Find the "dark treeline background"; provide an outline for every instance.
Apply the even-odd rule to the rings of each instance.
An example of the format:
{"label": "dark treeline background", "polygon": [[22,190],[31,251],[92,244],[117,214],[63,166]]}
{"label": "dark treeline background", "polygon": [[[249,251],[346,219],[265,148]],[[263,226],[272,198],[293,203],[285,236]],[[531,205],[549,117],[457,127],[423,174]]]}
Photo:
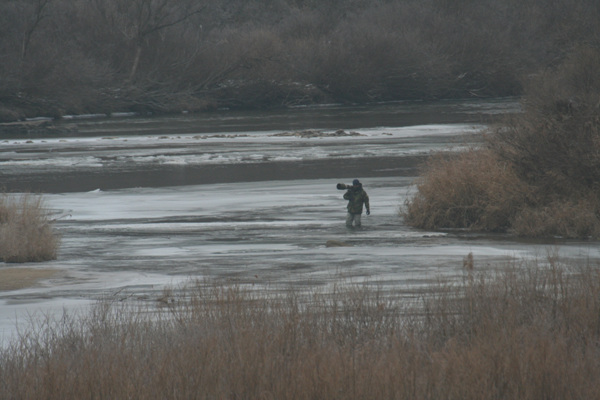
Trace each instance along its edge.
{"label": "dark treeline background", "polygon": [[0,122],[20,119],[25,117],[122,111],[162,112],[197,111],[220,107],[271,107],[330,102],[358,102],[519,95],[525,77],[559,64],[569,52],[581,45],[596,46],[600,43],[600,1],[594,0],[111,0],[0,0]]}

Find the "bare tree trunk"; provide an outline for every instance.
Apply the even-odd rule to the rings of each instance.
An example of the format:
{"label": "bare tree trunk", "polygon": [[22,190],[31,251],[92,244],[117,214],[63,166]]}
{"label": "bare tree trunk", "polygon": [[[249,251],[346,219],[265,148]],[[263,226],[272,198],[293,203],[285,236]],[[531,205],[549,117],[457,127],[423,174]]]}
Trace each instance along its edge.
{"label": "bare tree trunk", "polygon": [[[139,68],[143,49],[143,45],[150,36],[166,29],[172,27],[181,23],[194,15],[199,14],[205,6],[205,1],[181,2],[177,3],[172,0],[161,0],[154,2],[151,0],[121,0],[121,12],[126,10],[129,14],[126,23],[134,27],[133,33],[130,39],[133,39],[135,43],[135,52],[129,75],[129,81],[134,80]],[[177,7],[170,8],[171,3],[179,4]],[[128,32],[127,27],[121,27],[122,32]],[[51,1],[49,0],[37,0],[40,1]]]}
{"label": "bare tree trunk", "polygon": [[31,20],[27,25],[24,33],[21,45],[21,59],[24,60],[27,54],[32,37],[40,23],[46,16],[44,12],[51,0],[36,0],[34,3],[34,7]]}
{"label": "bare tree trunk", "polygon": [[138,68],[141,55],[142,51],[142,46],[138,44],[136,47],[135,54],[131,70],[130,69],[129,80],[133,80]]}

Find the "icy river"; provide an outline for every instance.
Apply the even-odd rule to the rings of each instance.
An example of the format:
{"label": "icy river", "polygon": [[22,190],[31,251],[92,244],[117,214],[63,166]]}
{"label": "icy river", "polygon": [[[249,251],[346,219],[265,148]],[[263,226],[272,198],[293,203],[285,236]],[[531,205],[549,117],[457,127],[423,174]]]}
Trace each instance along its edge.
{"label": "icy river", "polygon": [[[0,185],[12,193],[30,192],[41,193],[62,238],[57,260],[21,265],[0,264],[0,270],[17,267],[55,271],[52,275],[26,288],[0,291],[0,338],[12,336],[16,324],[38,316],[80,309],[104,298],[156,303],[166,288],[178,286],[195,279],[253,285],[258,290],[280,290],[288,288],[327,288],[339,281],[368,282],[386,290],[410,293],[436,280],[462,277],[464,256],[472,252],[476,268],[494,268],[511,260],[544,259],[549,253],[584,262],[600,259],[597,243],[569,241],[525,242],[509,236],[469,234],[462,232],[427,232],[406,227],[398,213],[404,202],[412,194],[419,164],[433,151],[458,150],[479,140],[481,131],[501,114],[519,112],[514,98],[487,102],[403,103],[366,107],[313,107],[269,113],[224,111],[208,114],[165,117],[125,117],[74,119],[65,123],[77,127],[77,133],[56,137],[32,138],[4,138],[0,140]],[[363,218],[363,229],[350,231],[344,225],[346,203],[335,186],[338,182],[348,183],[359,177],[370,197],[372,214]],[[327,246],[332,240],[345,246]]]}

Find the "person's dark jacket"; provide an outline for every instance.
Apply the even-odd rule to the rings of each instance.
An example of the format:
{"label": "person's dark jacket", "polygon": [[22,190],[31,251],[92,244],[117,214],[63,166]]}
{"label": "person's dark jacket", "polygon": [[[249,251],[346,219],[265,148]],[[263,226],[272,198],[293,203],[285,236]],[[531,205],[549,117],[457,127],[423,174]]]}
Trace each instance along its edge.
{"label": "person's dark jacket", "polygon": [[350,214],[362,214],[363,209],[363,205],[365,206],[367,211],[370,211],[369,198],[366,192],[362,187],[362,183],[357,186],[351,186],[344,195],[343,198],[348,201],[347,209]]}

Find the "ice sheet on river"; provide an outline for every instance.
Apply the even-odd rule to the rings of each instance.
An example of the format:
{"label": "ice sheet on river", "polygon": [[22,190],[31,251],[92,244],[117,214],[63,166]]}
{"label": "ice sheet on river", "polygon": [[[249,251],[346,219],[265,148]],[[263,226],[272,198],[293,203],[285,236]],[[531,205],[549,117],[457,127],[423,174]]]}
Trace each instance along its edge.
{"label": "ice sheet on river", "polygon": [[29,173],[36,169],[43,170],[49,168],[60,170],[76,168],[124,170],[133,166],[138,167],[157,165],[196,165],[243,164],[273,161],[305,161],[322,159],[395,156],[425,153],[448,146],[454,140],[456,145],[465,145],[464,141],[456,138],[481,131],[485,126],[470,124],[454,124],[450,125],[430,125],[384,128],[371,128],[352,131],[358,135],[352,137],[329,135],[330,131],[322,131],[324,136],[314,137],[281,136],[279,131],[244,132],[236,134],[199,134],[177,135],[124,136],[7,140],[0,143],[0,166],[4,172]]}

